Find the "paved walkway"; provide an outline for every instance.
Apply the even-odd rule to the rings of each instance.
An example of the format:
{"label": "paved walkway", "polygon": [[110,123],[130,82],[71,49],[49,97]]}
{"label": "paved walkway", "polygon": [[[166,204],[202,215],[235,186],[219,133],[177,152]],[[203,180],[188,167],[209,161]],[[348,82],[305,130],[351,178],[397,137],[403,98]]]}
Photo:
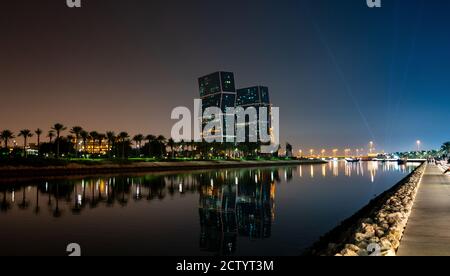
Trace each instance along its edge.
{"label": "paved walkway", "polygon": [[427,165],[425,173],[415,201],[411,215],[398,252],[398,256],[442,256],[440,255],[450,256],[450,176],[445,176],[442,171],[436,165]]}

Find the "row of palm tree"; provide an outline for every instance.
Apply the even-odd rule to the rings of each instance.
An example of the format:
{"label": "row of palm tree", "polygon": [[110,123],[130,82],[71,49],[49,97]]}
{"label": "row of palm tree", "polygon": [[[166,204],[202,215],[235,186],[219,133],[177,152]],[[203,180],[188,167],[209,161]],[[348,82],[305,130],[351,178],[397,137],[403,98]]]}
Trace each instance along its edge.
{"label": "row of palm tree", "polygon": [[[92,143],[93,150],[95,148],[95,144],[98,143],[99,150],[106,139],[109,154],[112,158],[112,149],[114,145],[118,142],[120,143],[122,148],[121,152],[122,154],[122,158],[125,158],[125,148],[130,139],[130,135],[126,132],[122,131],[117,135],[112,131],[108,131],[104,134],[94,131],[89,132],[85,130],[79,126],[75,126],[70,129],[70,133],[74,135],[75,144],[77,155],[80,151],[79,146],[81,140],[86,151],[89,139]],[[151,135],[144,136],[143,134],[136,134],[132,139],[135,144],[137,149],[142,149],[142,142],[147,140],[149,144],[154,141],[156,141],[161,144],[165,146],[166,142],[166,138],[161,135],[157,136]],[[93,152],[94,154],[97,152]]]}
{"label": "row of palm tree", "polygon": [[[66,136],[69,141],[74,141],[75,149],[78,156],[80,149],[80,141],[86,151],[89,140],[92,144],[93,150],[97,144],[100,149],[104,141],[106,141],[110,157],[111,157],[113,147],[117,142],[121,144],[122,150],[121,149],[122,158],[125,158],[125,147],[130,141],[130,135],[126,132],[123,131],[116,135],[114,131],[107,131],[105,134],[94,131],[89,132],[78,126],[74,126],[69,131],[70,135]],[[136,147],[139,151],[143,148],[143,142],[146,141],[149,143],[156,142],[166,147],[167,140],[172,147],[173,147],[173,139],[168,140],[163,136],[136,134],[131,140],[135,143]],[[63,132],[67,130],[67,127],[62,124],[58,123],[52,126],[48,132],[47,135],[50,144],[56,143],[56,156],[60,158],[60,141],[61,141]],[[43,134],[43,130],[38,128],[33,132],[28,129],[19,130],[18,137],[23,137],[23,142],[24,156],[27,157],[27,153],[26,149],[28,145],[29,138],[33,137],[35,133],[37,140],[37,148],[39,149],[41,145],[41,138]],[[9,149],[9,142],[16,137],[12,131],[8,130],[4,130],[0,132],[0,141],[4,141],[4,148]],[[100,154],[100,152],[95,152],[94,150],[93,154]],[[163,153],[161,149],[161,154]]]}
{"label": "row of palm tree", "polygon": [[447,157],[450,157],[450,141],[448,142],[446,142],[442,145],[441,150]]}
{"label": "row of palm tree", "polygon": [[443,159],[450,159],[450,142],[444,142],[440,149],[434,150],[413,151],[407,152],[396,152],[395,155],[397,155],[403,158],[416,159],[432,158]]}
{"label": "row of palm tree", "polygon": [[[9,141],[15,138],[14,134],[12,131],[8,130],[2,130],[0,134],[0,139],[3,140],[5,149],[6,147],[7,149],[9,145]],[[27,154],[26,147],[28,144],[27,142],[29,138],[33,137],[33,133],[28,129],[22,129],[24,130],[20,130],[18,135],[19,137],[23,137],[24,141],[23,145],[24,149],[24,153],[26,157]],[[34,131],[38,138],[38,144],[40,144],[40,137],[42,133],[42,130],[38,129]]]}
{"label": "row of palm tree", "polygon": [[[41,138],[44,133],[43,129],[37,129],[33,131],[28,129],[24,129],[19,132],[18,136],[23,138],[23,156],[27,157],[27,148],[29,139],[35,135],[37,138],[37,148],[41,156],[41,145],[50,144],[51,147],[46,146],[47,152],[50,147],[50,152],[58,158],[62,155],[60,145],[64,141],[64,149],[67,153],[68,147],[74,150],[77,157],[81,154],[101,155],[104,151],[104,147],[107,146],[107,154],[111,159],[115,156],[113,148],[118,156],[125,159],[130,145],[133,141],[138,156],[164,156],[165,151],[170,148],[171,158],[180,157],[189,157],[200,156],[203,158],[222,156],[230,156],[239,149],[243,157],[248,157],[255,154],[258,147],[247,143],[237,145],[229,143],[223,143],[209,144],[205,142],[199,143],[181,141],[177,143],[172,139],[167,139],[163,136],[137,134],[131,137],[127,132],[123,131],[117,134],[111,130],[104,133],[100,133],[96,131],[88,131],[79,126],[75,126],[69,129],[62,124],[58,123],[53,125],[47,133],[48,143],[41,143]],[[8,149],[10,141],[15,138],[14,133],[9,130],[4,130],[0,132],[0,138],[4,143],[4,148]],[[64,137],[63,134],[68,129],[68,135]],[[88,153],[88,142],[92,151]],[[79,148],[82,144],[84,151]],[[143,152],[145,148],[147,152]]]}
{"label": "row of palm tree", "polygon": [[[24,152],[25,157],[27,154],[26,148],[28,144],[28,139],[32,137],[36,133],[37,139],[37,145],[39,149],[41,142],[41,138],[43,131],[39,128],[34,131],[34,134],[33,134],[31,130],[27,129],[20,130],[17,137],[23,137],[24,141],[23,144]],[[51,127],[51,129],[48,134],[49,139],[51,144],[54,137],[56,133],[57,155],[59,157],[59,143],[62,131],[66,130],[66,127],[64,125],[57,123]],[[0,132],[0,138],[4,143],[4,148],[8,149],[9,145],[9,141],[15,138],[15,136],[13,132],[9,130],[4,130]]]}

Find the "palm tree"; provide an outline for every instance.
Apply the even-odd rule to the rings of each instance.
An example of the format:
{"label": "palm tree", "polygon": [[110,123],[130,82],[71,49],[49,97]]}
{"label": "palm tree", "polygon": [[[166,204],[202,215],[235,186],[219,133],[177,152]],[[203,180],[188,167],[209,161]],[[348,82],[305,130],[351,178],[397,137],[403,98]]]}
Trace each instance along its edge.
{"label": "palm tree", "polygon": [[70,133],[75,135],[76,151],[77,157],[79,154],[79,143],[80,135],[83,130],[83,128],[79,126],[74,126],[70,131]]}
{"label": "palm tree", "polygon": [[54,136],[55,138],[55,134],[53,130],[50,130],[48,133],[47,137],[49,138],[49,143],[52,143],[53,141]]}
{"label": "palm tree", "polygon": [[61,132],[62,132],[67,129],[65,126],[59,123],[56,123],[51,129],[55,131],[56,133],[57,152],[57,158],[59,158],[60,154],[60,140]]}
{"label": "palm tree", "polygon": [[89,133],[92,143],[92,150],[91,154],[95,154],[95,144],[97,140],[99,137],[99,133],[95,131],[93,131]]}
{"label": "palm tree", "polygon": [[133,140],[136,144],[137,149],[138,147],[139,153],[140,155],[141,151],[142,141],[144,140],[144,136],[142,134],[138,134],[133,137]]}
{"label": "palm tree", "polygon": [[35,133],[37,137],[37,143],[38,153],[40,156],[40,138],[43,132],[42,130],[38,128],[38,129],[35,130]]}
{"label": "palm tree", "polygon": [[4,141],[5,148],[8,149],[8,146],[9,140],[14,138],[14,133],[9,130],[3,130],[0,135],[1,139]]}
{"label": "palm tree", "polygon": [[149,153],[149,157],[151,157],[151,147],[152,141],[153,143],[156,139],[156,136],[149,134],[151,135],[147,135],[145,138],[146,141],[148,141],[148,147]]}
{"label": "palm tree", "polygon": [[89,133],[86,131],[82,130],[80,133],[80,136],[83,142],[84,152],[88,151],[87,150],[87,141],[89,138]]}
{"label": "palm tree", "polygon": [[76,138],[72,135],[67,135],[67,137],[66,137],[68,142],[73,143],[73,142]]}
{"label": "palm tree", "polygon": [[174,152],[175,142],[171,137],[168,141],[168,146],[169,146],[171,151],[172,159],[174,158]]}
{"label": "palm tree", "polygon": [[180,146],[181,151],[181,155],[184,159],[185,156],[186,158],[185,153],[186,142],[182,139],[179,144]]}
{"label": "palm tree", "polygon": [[125,159],[125,145],[126,141],[129,137],[129,134],[126,132],[122,132],[120,133],[119,133],[118,137],[122,144],[122,159]]}
{"label": "palm tree", "polygon": [[[196,144],[194,141],[192,141],[188,144],[190,144],[190,157],[193,158],[195,156]],[[231,146],[234,148],[234,145]]]}
{"label": "palm tree", "polygon": [[106,135],[108,146],[109,157],[111,158],[112,156],[111,157],[112,152],[112,148],[114,144],[116,137],[114,132],[113,131],[110,131],[106,132]]}
{"label": "palm tree", "polygon": [[24,147],[23,145],[24,152],[24,156],[27,157],[27,150],[26,152],[27,142],[28,138],[32,137],[33,135],[29,129],[23,129],[25,130],[21,130],[18,136],[24,138]]}
{"label": "palm tree", "polygon": [[450,142],[447,142],[443,144],[442,147],[442,151],[446,154],[450,154]]}
{"label": "palm tree", "polygon": [[156,140],[157,140],[157,141],[160,145],[160,155],[162,158],[163,154],[163,148],[167,147],[166,146],[166,142],[167,140],[163,135],[159,135]]}
{"label": "palm tree", "polygon": [[106,139],[106,135],[104,134],[98,134],[97,139],[99,143],[99,154],[101,154],[102,147],[103,141],[104,140]]}

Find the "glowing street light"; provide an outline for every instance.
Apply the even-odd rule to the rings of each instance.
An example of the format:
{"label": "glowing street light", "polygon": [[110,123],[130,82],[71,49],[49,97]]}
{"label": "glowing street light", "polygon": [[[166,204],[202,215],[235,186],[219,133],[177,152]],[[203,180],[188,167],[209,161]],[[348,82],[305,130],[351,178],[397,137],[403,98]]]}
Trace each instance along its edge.
{"label": "glowing street light", "polygon": [[418,140],[416,141],[417,147],[417,151],[420,152],[421,142],[422,141]]}
{"label": "glowing street light", "polygon": [[375,142],[371,141],[369,143],[369,153],[372,153],[374,148],[374,143]]}
{"label": "glowing street light", "polygon": [[345,156],[348,157],[350,152],[352,151],[349,149],[345,149]]}

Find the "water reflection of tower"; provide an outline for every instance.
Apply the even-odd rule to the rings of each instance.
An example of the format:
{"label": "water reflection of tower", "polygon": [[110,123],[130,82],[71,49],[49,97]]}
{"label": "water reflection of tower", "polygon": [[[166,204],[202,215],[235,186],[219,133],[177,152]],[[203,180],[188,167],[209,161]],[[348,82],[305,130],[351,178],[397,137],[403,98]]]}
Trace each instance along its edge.
{"label": "water reflection of tower", "polygon": [[201,186],[200,191],[199,213],[201,229],[200,246],[203,250],[210,252],[216,252],[223,255],[227,255],[235,253],[237,236],[237,225],[235,212],[236,204],[236,185],[228,181],[228,178],[216,177],[215,178],[212,173],[208,175],[202,175],[202,183],[209,183],[211,184]]}
{"label": "water reflection of tower", "polygon": [[203,185],[200,189],[200,199],[199,210],[201,230],[200,247],[204,250],[224,255],[228,255],[233,254],[236,250],[238,236],[248,237],[252,239],[261,239],[270,237],[271,233],[271,227],[274,217],[275,182],[271,181],[272,175],[276,174],[275,179],[279,179],[277,171],[273,172],[267,171],[237,171],[233,174],[223,175],[215,175],[211,174],[203,176],[201,183],[209,183]]}
{"label": "water reflection of tower", "polygon": [[[238,187],[237,213],[239,234],[250,238],[251,239],[263,239],[271,236],[271,228],[274,217],[274,207],[275,187],[274,182],[271,181],[270,172],[265,171],[263,172],[250,172],[250,178],[246,181],[244,181],[245,184]],[[251,181],[254,177],[256,181]],[[251,174],[255,174],[255,177]]]}

